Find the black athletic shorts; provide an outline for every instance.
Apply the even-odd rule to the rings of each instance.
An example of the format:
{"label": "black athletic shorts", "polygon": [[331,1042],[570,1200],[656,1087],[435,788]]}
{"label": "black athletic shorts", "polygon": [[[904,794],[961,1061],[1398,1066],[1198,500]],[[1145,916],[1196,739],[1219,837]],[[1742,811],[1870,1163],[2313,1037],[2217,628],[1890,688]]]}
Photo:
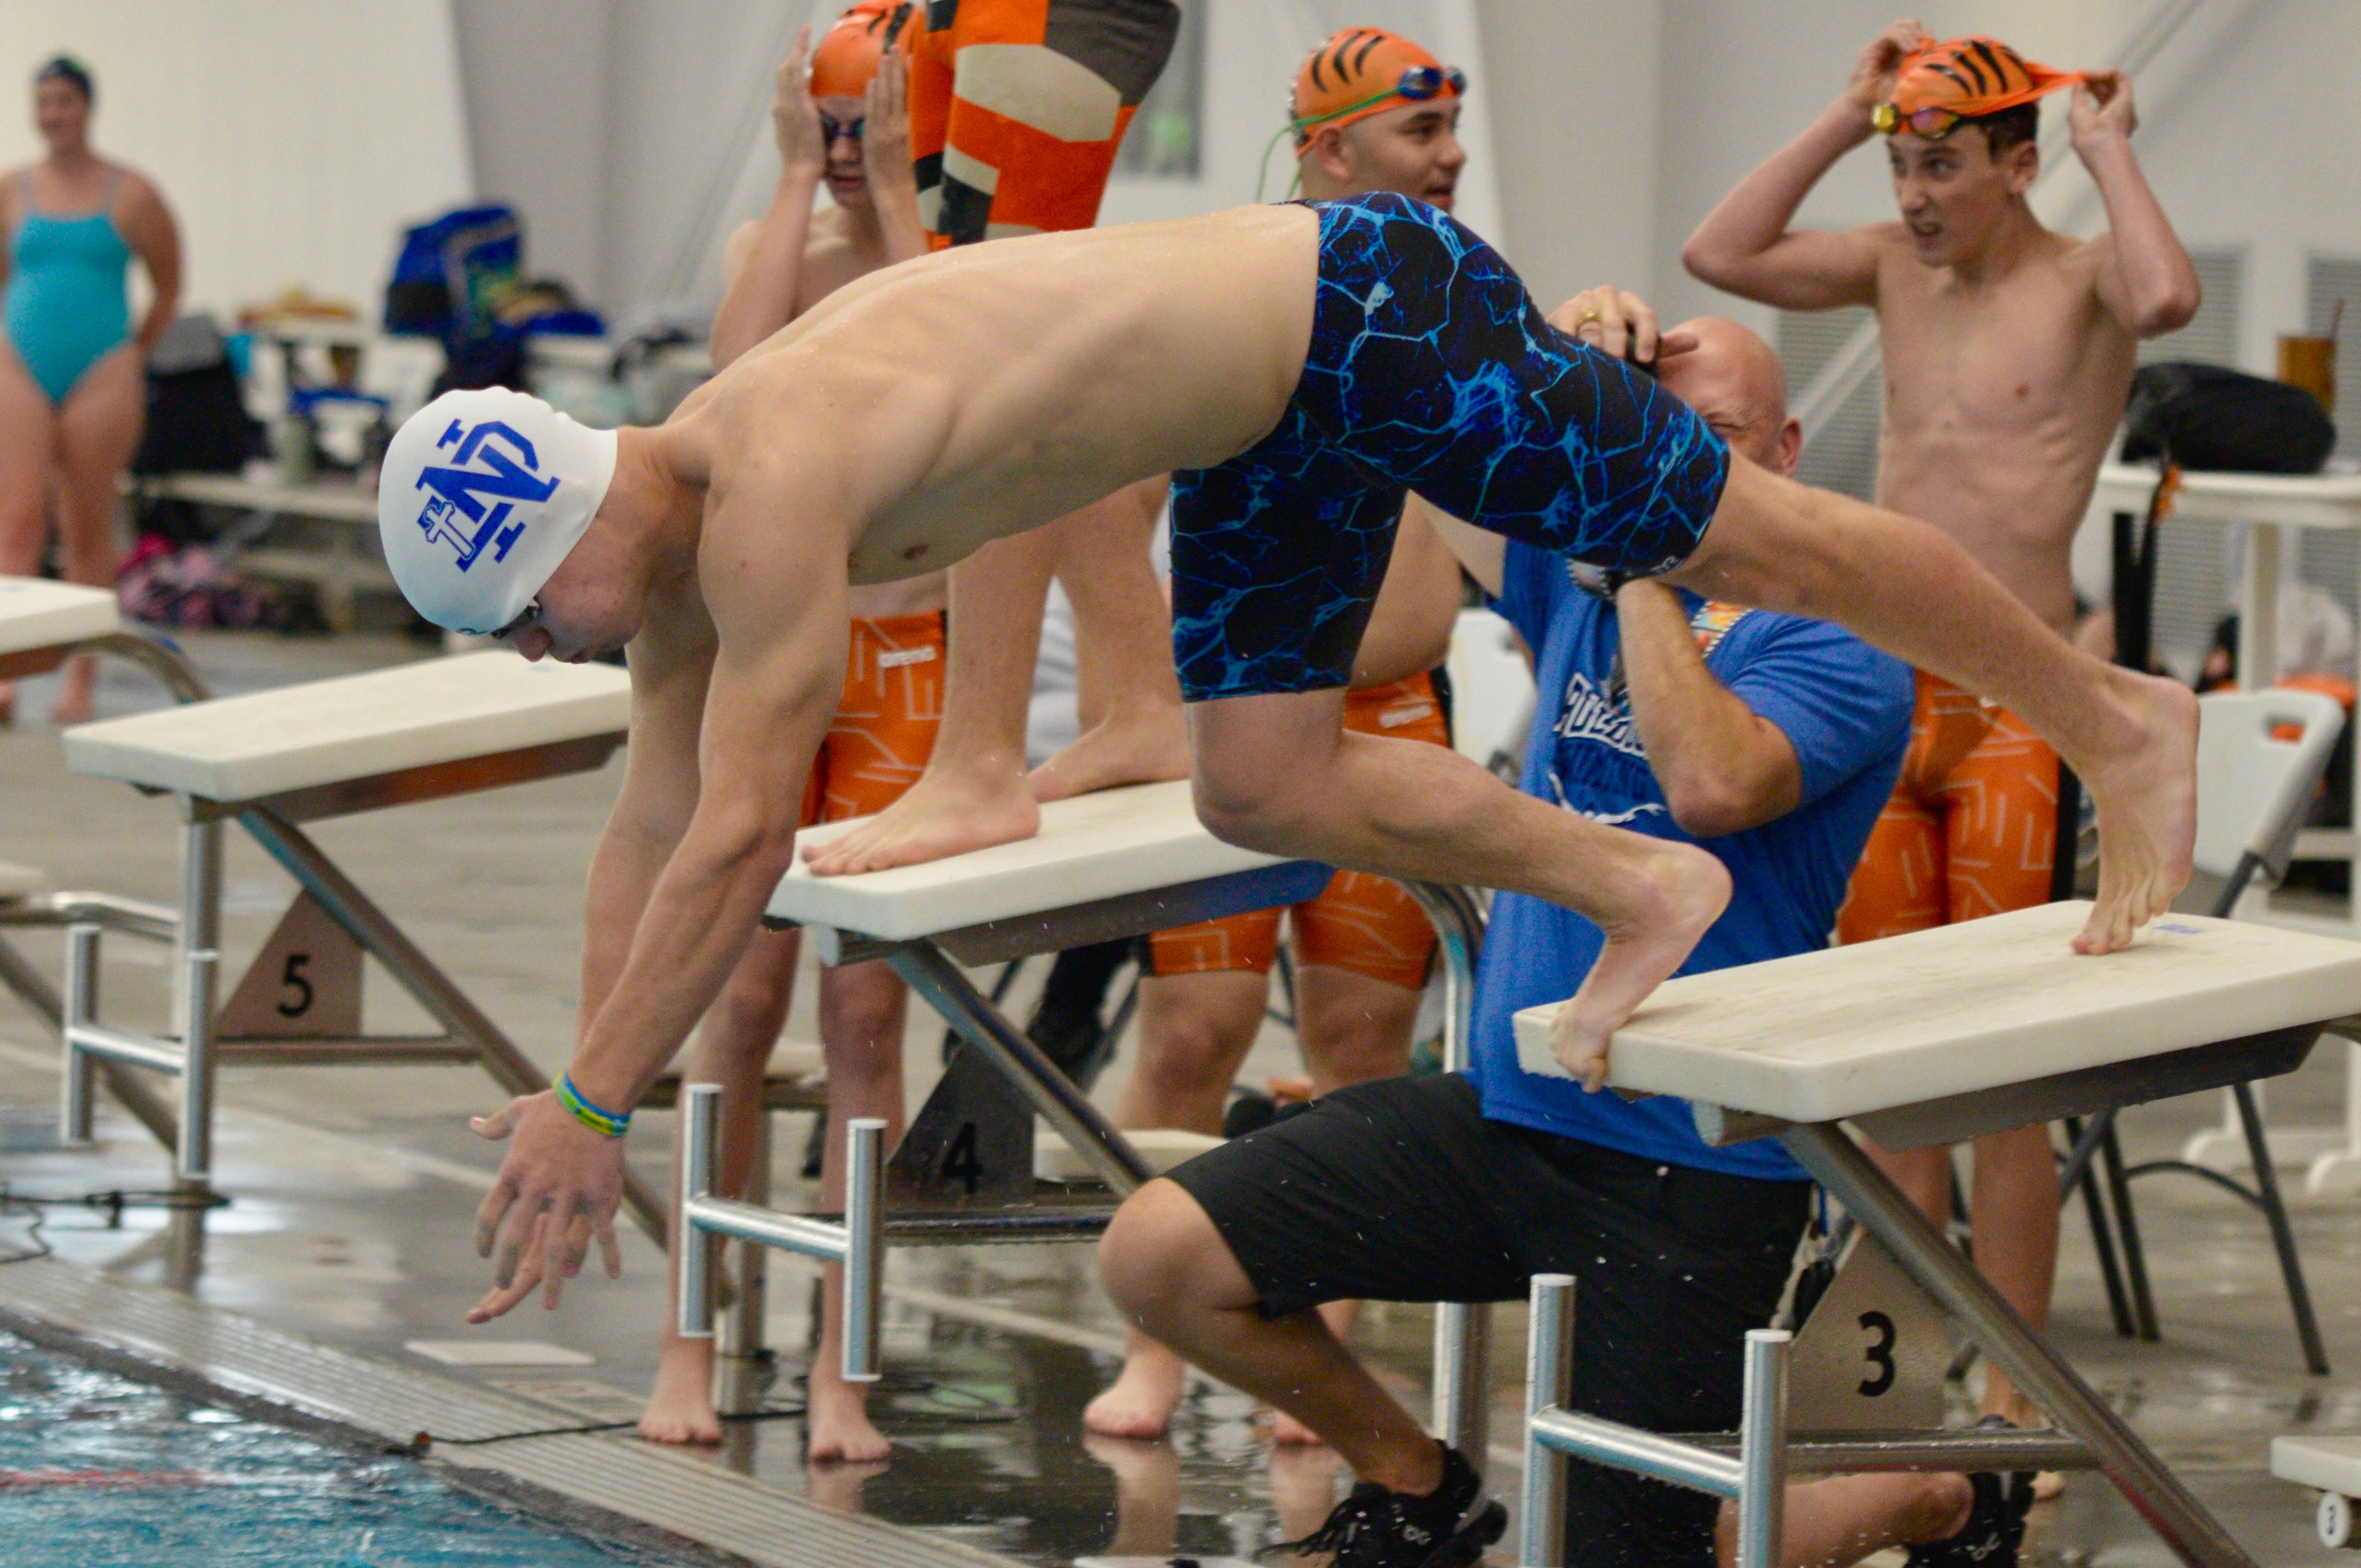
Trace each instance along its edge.
{"label": "black athletic shorts", "polygon": [[[1525,1299],[1531,1275],[1557,1272],[1576,1277],[1573,1409],[1660,1432],[1734,1431],[1741,1414],[1743,1332],[1765,1325],[1776,1309],[1811,1210],[1811,1183],[1746,1178],[1659,1162],[1483,1117],[1477,1088],[1463,1075],[1383,1080],[1327,1095],[1301,1113],[1191,1160],[1170,1174],[1208,1213],[1274,1318],[1347,1298],[1423,1302]],[[1590,1568],[1710,1564],[1718,1500],[1700,1493],[1578,1462],[1569,1463],[1568,1561]]]}

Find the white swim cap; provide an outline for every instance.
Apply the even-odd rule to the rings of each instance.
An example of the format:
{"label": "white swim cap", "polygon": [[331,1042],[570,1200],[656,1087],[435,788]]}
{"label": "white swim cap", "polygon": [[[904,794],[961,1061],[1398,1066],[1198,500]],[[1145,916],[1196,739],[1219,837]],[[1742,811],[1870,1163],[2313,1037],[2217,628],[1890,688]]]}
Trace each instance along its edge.
{"label": "white swim cap", "polygon": [[607,493],[616,466],[617,434],[584,426],[535,397],[505,389],[455,390],[437,397],[405,422],[389,444],[379,479],[379,518],[386,563],[405,597],[430,622],[462,632],[489,633],[505,628],[524,610],[586,531]]}

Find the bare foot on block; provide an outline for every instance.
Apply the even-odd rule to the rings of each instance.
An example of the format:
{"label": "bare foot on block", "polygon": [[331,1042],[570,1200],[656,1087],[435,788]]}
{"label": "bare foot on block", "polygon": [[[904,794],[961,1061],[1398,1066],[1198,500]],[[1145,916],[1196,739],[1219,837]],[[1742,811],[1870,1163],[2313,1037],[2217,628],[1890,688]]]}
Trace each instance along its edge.
{"label": "bare foot on block", "polygon": [[638,1427],[638,1435],[652,1442],[680,1444],[719,1444],[723,1433],[711,1397],[713,1368],[712,1340],[673,1339],[664,1343],[653,1389]]}
{"label": "bare foot on block", "polygon": [[1106,1437],[1145,1439],[1164,1436],[1185,1387],[1185,1365],[1176,1354],[1154,1342],[1134,1335],[1117,1380],[1087,1406],[1082,1420],[1087,1431]]}
{"label": "bare foot on block", "polygon": [[2194,766],[2198,718],[2196,696],[2176,682],[2117,669],[2118,693],[2129,715],[2124,734],[2107,752],[2078,762],[2075,767],[2097,808],[2101,860],[2100,891],[2091,919],[2073,945],[2079,953],[2100,954],[2127,947],[2139,927],[2165,912],[2190,879],[2196,815]]}
{"label": "bare foot on block", "polygon": [[1179,705],[1160,705],[1128,717],[1110,717],[1043,762],[1027,779],[1036,799],[1046,802],[1118,785],[1187,778],[1191,773],[1191,757],[1184,723]]}
{"label": "bare foot on block", "polygon": [[840,1462],[858,1464],[883,1461],[891,1455],[891,1444],[871,1421],[867,1411],[868,1386],[850,1384],[816,1367],[807,1381],[807,1460],[812,1463]]}
{"label": "bare foot on block", "polygon": [[1594,1093],[1606,1084],[1609,1039],[1651,992],[1679,967],[1729,902],[1730,876],[1719,860],[1702,849],[1666,842],[1654,845],[1632,898],[1621,918],[1601,924],[1608,936],[1600,955],[1573,998],[1560,1008],[1552,1033],[1552,1050],[1562,1065]]}
{"label": "bare foot on block", "polygon": [[893,805],[839,836],[806,849],[804,857],[816,876],[844,875],[925,862],[1032,837],[1039,829],[1038,806],[1022,773],[961,769],[928,770]]}

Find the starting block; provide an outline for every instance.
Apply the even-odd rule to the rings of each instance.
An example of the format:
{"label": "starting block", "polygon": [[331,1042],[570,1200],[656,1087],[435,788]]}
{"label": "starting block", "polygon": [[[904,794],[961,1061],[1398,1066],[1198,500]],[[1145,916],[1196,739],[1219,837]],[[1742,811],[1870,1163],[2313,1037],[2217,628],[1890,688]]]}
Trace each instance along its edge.
{"label": "starting block", "polygon": [[[2196,916],[2167,916],[2120,954],[2084,959],[2069,949],[2090,905],[2063,902],[1888,939],[1678,979],[1662,986],[1612,1042],[1609,1083],[1623,1092],[1688,1097],[1708,1144],[1774,1135],[1891,1257],[1900,1275],[1952,1320],[2057,1423],[2053,1432],[1792,1431],[1788,1334],[1766,1329],[1748,1335],[1744,1424],[1737,1439],[1652,1434],[1564,1409],[1571,1344],[1571,1281],[1561,1275],[1533,1281],[1521,1563],[1534,1568],[1562,1561],[1565,1458],[1609,1464],[1736,1500],[1741,1568],[1775,1563],[1788,1475],[1905,1469],[2100,1468],[2185,1563],[2252,1568],[2253,1561],[2132,1431],[1925,1219],[1846,1134],[1846,1122],[1900,1150],[2288,1072],[2300,1065],[2324,1025],[2361,1005],[2361,945]],[[1514,1021],[1525,1069],[1565,1076],[1547,1046],[1554,1008],[1531,1008]],[[2361,1453],[2345,1473],[2361,1484]]]}
{"label": "starting block", "polygon": [[[176,702],[197,701],[209,695],[202,680],[173,648],[123,621],[115,595],[110,590],[36,578],[0,576],[0,679],[15,680],[49,673],[76,654],[97,653],[129,659],[158,679]],[[46,876],[33,867],[0,866],[0,928],[55,927],[91,923],[135,938],[169,943],[174,939],[174,912],[167,907],[104,893],[52,890]],[[134,1071],[110,1061],[104,1068],[109,1091],[168,1148],[175,1146],[179,1134],[174,1112]],[[4,939],[0,939],[0,983],[52,1028],[63,1027],[63,1002],[54,988]]]}
{"label": "starting block", "polygon": [[2274,1439],[2271,1448],[2271,1471],[2275,1476],[2313,1488],[2319,1493],[2315,1515],[2316,1532],[2323,1545],[2333,1550],[2361,1550],[2361,1528],[2356,1528],[2356,1512],[2361,1512],[2361,1437],[2291,1435]]}
{"label": "starting block", "polygon": [[[768,926],[808,926],[825,962],[887,961],[965,1042],[891,1161],[864,1160],[856,1137],[851,1170],[876,1170],[874,1200],[851,1186],[844,1217],[786,1215],[712,1197],[708,1168],[686,1160],[680,1234],[691,1241],[682,1269],[681,1332],[711,1332],[711,1304],[703,1285],[723,1236],[846,1262],[846,1376],[874,1376],[877,1270],[885,1246],[1092,1240],[1104,1228],[1115,1203],[1158,1172],[1159,1165],[1115,1127],[961,970],[1309,899],[1334,874],[1326,865],[1275,858],[1222,842],[1200,824],[1186,781],[1115,788],[1043,806],[1037,836],[941,861],[838,878],[816,878],[800,861],[780,883],[763,917]],[[1478,1309],[1447,1307],[1438,1313],[1437,1423],[1457,1447],[1482,1453],[1484,1317]],[[1446,992],[1445,1066],[1463,1067],[1483,915],[1463,888],[1411,884],[1440,936]],[[804,841],[822,841],[854,826],[846,822],[807,830]],[[1036,1163],[1059,1177],[1091,1179],[1042,1183]],[[1049,1127],[1037,1149],[1036,1115]]]}
{"label": "starting block", "polygon": [[[532,663],[501,650],[460,655],[76,727],[63,736],[68,770],[174,797],[184,827],[172,1022],[161,1036],[104,1026],[97,1021],[97,928],[77,924],[69,934],[63,1128],[69,1141],[89,1137],[91,1072],[102,1061],[141,1066],[178,1078],[181,1104],[175,1170],[183,1180],[203,1181],[209,1170],[214,1074],[222,1064],[477,1063],[511,1094],[546,1089],[543,1073],[298,824],[599,768],[623,741],[630,717],[629,675],[611,665]],[[301,892],[226,1005],[216,1010],[222,824],[234,820],[295,879]],[[360,1030],[361,957],[375,958],[442,1027],[440,1035],[369,1036]],[[664,1235],[664,1207],[637,1178],[627,1178],[626,1204],[653,1236]]]}

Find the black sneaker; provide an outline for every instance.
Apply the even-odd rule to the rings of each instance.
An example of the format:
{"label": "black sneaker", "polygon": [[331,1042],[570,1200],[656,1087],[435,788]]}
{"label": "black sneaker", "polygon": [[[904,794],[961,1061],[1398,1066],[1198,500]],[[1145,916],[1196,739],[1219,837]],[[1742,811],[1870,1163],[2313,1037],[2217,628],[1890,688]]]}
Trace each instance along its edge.
{"label": "black sneaker", "polygon": [[1257,1557],[1290,1551],[1298,1554],[1334,1553],[1331,1568],[1470,1568],[1506,1530],[1507,1511],[1501,1503],[1481,1498],[1481,1481],[1460,1451],[1444,1447],[1443,1481],[1432,1494],[1419,1497],[1398,1493],[1374,1483],[1361,1482],[1331,1513],[1321,1528],[1301,1540],[1264,1547]]}
{"label": "black sneaker", "polygon": [[[1971,1515],[1961,1530],[1944,1541],[1913,1546],[1906,1560],[1910,1568],[2015,1568],[2033,1497],[2034,1474],[2017,1471],[2004,1476],[1993,1473],[1978,1473],[1968,1475],[1973,1493]],[[2014,1430],[2014,1424],[2000,1415],[1990,1415],[1978,1423],[1978,1427]]]}

